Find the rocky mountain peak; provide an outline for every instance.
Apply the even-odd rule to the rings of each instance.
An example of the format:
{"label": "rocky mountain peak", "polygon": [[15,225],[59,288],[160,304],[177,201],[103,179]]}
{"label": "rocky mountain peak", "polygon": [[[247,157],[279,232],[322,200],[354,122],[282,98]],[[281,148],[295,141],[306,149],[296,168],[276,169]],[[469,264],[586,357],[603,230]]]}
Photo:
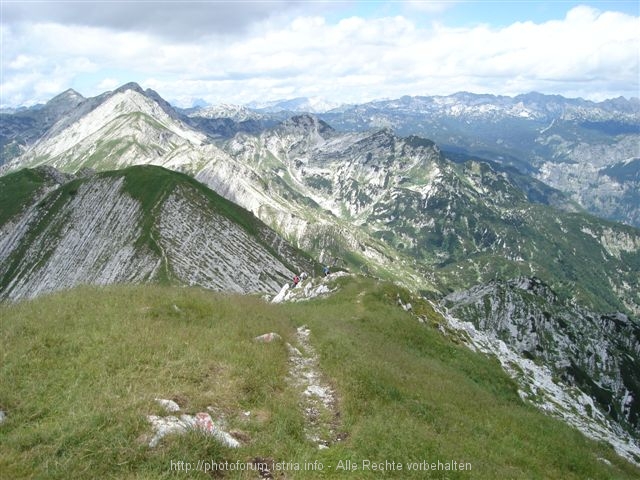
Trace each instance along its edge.
{"label": "rocky mountain peak", "polygon": [[314,133],[324,137],[331,134],[335,131],[329,124],[315,116],[310,114],[303,114],[301,115],[296,115],[288,119],[281,123],[281,129],[288,131],[292,131],[305,134]]}
{"label": "rocky mountain peak", "polygon": [[250,120],[260,120],[263,116],[242,105],[223,103],[199,108],[192,112],[188,113],[188,117],[196,117],[214,119],[221,119],[226,118],[238,122]]}
{"label": "rocky mountain peak", "polygon": [[324,128],[332,130],[332,128],[325,122],[321,120],[317,117],[313,115],[309,114],[302,114],[293,116],[288,120],[282,123],[298,127],[312,128],[318,130],[316,129]]}
{"label": "rocky mountain peak", "polygon": [[496,96],[489,94],[479,94],[463,91],[451,95],[451,97],[458,101],[471,105],[478,103],[485,103],[494,102],[500,98]]}
{"label": "rocky mountain peak", "polygon": [[151,89],[147,89],[142,93],[146,96],[156,102],[163,110],[166,113],[173,119],[179,119],[180,115],[176,111],[170,104],[155,91]]}
{"label": "rocky mountain peak", "polygon": [[64,101],[75,101],[78,103],[86,99],[82,95],[73,89],[70,88],[54,97],[46,103],[50,105]]}
{"label": "rocky mountain peak", "polygon": [[415,135],[410,135],[403,139],[406,145],[412,148],[417,149],[428,149],[433,150],[431,149],[439,150],[435,143],[432,140]]}
{"label": "rocky mountain peak", "polygon": [[73,89],[68,89],[50,100],[45,104],[41,112],[43,116],[47,117],[53,121],[69,112],[85,101],[85,98]]}
{"label": "rocky mountain peak", "polygon": [[[175,160],[171,152],[180,151],[185,156],[193,157],[192,147],[203,143],[206,136],[186,124],[175,110],[153,90],[144,90],[136,83],[130,82],[113,91],[81,101],[78,105],[61,102],[61,108],[52,109],[53,125],[28,149],[7,168],[14,170],[22,167],[33,167],[43,164],[53,165],[64,171],[74,172],[83,166],[103,170],[116,164],[120,167],[147,162],[163,163],[159,159],[170,161]],[[141,145],[155,145],[152,150]],[[66,109],[64,115],[57,112]]]}
{"label": "rocky mountain peak", "polygon": [[145,91],[141,88],[139,84],[135,82],[129,82],[119,87],[115,90],[113,91],[114,95],[116,93],[126,92],[124,91],[130,90],[135,91],[141,94],[145,94]]}
{"label": "rocky mountain peak", "polygon": [[363,144],[368,144],[372,147],[378,149],[386,149],[391,151],[395,149],[396,143],[401,139],[394,134],[393,130],[387,127],[385,127],[374,131],[358,143]]}

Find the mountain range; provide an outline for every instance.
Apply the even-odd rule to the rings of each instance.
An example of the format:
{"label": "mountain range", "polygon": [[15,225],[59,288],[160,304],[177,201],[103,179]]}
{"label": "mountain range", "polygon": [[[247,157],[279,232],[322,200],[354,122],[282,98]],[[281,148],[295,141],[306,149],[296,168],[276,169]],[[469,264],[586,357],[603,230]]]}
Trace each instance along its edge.
{"label": "mountain range", "polygon": [[320,273],[320,264],[393,281],[500,339],[520,354],[548,366],[561,381],[590,395],[601,414],[638,440],[639,399],[640,231],[638,227],[639,114],[637,101],[621,99],[598,103],[532,94],[513,98],[460,94],[448,97],[414,97],[339,108],[319,114],[259,111],[226,105],[186,111],[175,109],[155,92],[130,83],[88,100],[69,90],[39,108],[2,114],[2,158],[0,191],[0,298],[16,300],[85,283],[155,282],[185,284],[235,292],[273,294],[297,272]]}
{"label": "mountain range", "polygon": [[[563,295],[596,308],[638,313],[640,302],[637,292],[637,230],[587,217],[571,197],[504,163],[452,157],[433,141],[412,135],[403,138],[390,129],[344,132],[311,115],[296,115],[257,133],[241,132],[226,140],[197,129],[155,93],[130,83],[112,92],[82,102],[65,115],[23,153],[2,168],[6,171],[47,164],[69,174],[86,167],[102,171],[149,164],[187,173],[225,197],[249,210],[292,243],[328,263],[357,266],[438,293],[471,286],[497,277],[540,275]],[[584,262],[584,256],[603,260]]]}
{"label": "mountain range", "polygon": [[320,116],[338,129],[367,129],[373,127],[389,127],[401,135],[417,134],[434,140],[443,149],[456,154],[471,155],[513,166],[562,191],[590,212],[605,218],[640,226],[639,201],[638,197],[640,172],[640,99],[617,98],[597,103],[580,99],[567,99],[562,96],[533,93],[512,97],[460,93],[444,97],[404,97],[394,100],[372,102],[328,112]]}
{"label": "mountain range", "polygon": [[[339,106],[318,98],[300,98],[270,102],[253,102],[245,106],[225,104],[184,109],[172,108],[154,92],[148,90],[149,94],[164,105],[165,110],[213,138],[230,138],[240,132],[255,134],[300,113],[313,113],[339,131],[351,132],[387,128],[402,136],[416,135],[433,140],[453,160],[465,161],[471,157],[511,166],[562,191],[589,212],[605,218],[640,227],[640,184],[640,100],[620,98],[597,102],[532,93],[512,97],[474,94],[463,92],[447,96],[419,96]],[[9,113],[0,113],[0,146],[1,150],[0,165],[17,156],[42,135],[56,120],[85,99],[75,91],[68,90],[46,104]]]}

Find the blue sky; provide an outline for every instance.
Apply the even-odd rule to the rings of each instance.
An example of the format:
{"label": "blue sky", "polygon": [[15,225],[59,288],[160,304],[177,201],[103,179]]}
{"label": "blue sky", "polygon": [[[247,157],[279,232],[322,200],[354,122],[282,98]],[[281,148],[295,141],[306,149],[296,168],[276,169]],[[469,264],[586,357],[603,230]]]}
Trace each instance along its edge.
{"label": "blue sky", "polygon": [[133,80],[184,107],[201,98],[210,103],[237,103],[302,96],[321,97],[334,102],[356,102],[407,95],[444,95],[462,91],[511,95],[532,91],[598,100],[619,96],[640,96],[640,9],[638,0],[605,2],[545,1],[407,1],[383,2],[330,1],[208,2],[21,1],[3,0],[0,4],[1,51],[0,68],[0,106],[26,105],[43,102],[71,86],[85,96],[93,96]]}
{"label": "blue sky", "polygon": [[564,18],[568,10],[579,5],[587,5],[602,11],[611,10],[625,13],[636,16],[640,15],[640,2],[636,0],[610,1],[581,1],[565,0],[545,1],[525,0],[515,1],[493,0],[454,0],[450,1],[418,2],[413,3],[400,1],[390,2],[379,1],[359,2],[329,2],[329,10],[335,10],[331,17],[334,21],[350,15],[374,18],[378,16],[415,15],[416,20],[431,21],[435,19],[455,27],[471,26],[483,23],[495,26],[506,26],[516,22],[531,21],[537,23]]}
{"label": "blue sky", "polygon": [[457,26],[470,26],[480,23],[490,24],[495,27],[503,27],[518,22],[529,21],[540,23],[552,20],[560,20],[564,18],[568,10],[579,5],[587,5],[602,11],[611,10],[625,13],[636,16],[640,15],[639,1],[607,1],[587,2],[565,1],[560,0],[552,1],[523,1],[511,2],[495,0],[496,1],[471,1],[454,3],[442,13],[442,22]]}

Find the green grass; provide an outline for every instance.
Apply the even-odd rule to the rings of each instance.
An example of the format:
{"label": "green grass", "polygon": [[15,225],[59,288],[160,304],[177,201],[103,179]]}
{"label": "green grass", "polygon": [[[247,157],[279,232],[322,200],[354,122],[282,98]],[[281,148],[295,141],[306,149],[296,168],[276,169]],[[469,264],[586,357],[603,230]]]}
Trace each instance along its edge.
{"label": "green grass", "polygon": [[32,200],[34,196],[44,185],[45,175],[38,171],[27,169],[26,169],[0,177],[0,205],[2,205],[2,209],[0,209],[0,226],[3,225],[13,217],[21,212]]}
{"label": "green grass", "polygon": [[[8,413],[7,420],[0,427],[0,478],[212,478],[208,473],[171,471],[171,462],[224,461],[245,462],[257,457],[301,464],[317,461],[325,465],[323,472],[288,472],[286,478],[564,478],[638,478],[640,471],[615,455],[610,447],[590,441],[577,432],[520,401],[515,384],[505,376],[496,361],[474,353],[429,326],[422,325],[395,304],[398,293],[432,324],[441,321],[430,307],[393,286],[362,278],[345,278],[339,293],[324,300],[273,306],[257,298],[217,294],[197,289],[154,286],[81,288],[13,305],[0,305],[0,408]],[[340,416],[335,420],[343,440],[322,451],[304,438],[304,419],[295,390],[287,383],[288,355],[284,342],[258,344],[252,338],[273,330],[292,343],[297,325],[311,327],[311,342],[319,353],[321,369],[337,391]],[[173,398],[190,414],[212,407],[225,415],[230,429],[242,431],[246,440],[239,450],[228,449],[198,434],[165,438],[155,450],[145,445],[151,431],[144,416],[161,413],[153,398]],[[407,472],[406,462],[469,462],[472,472]],[[362,461],[402,463],[404,471],[362,471]],[[350,459],[360,468],[348,474],[335,468]],[[224,478],[257,478],[256,474],[227,473]]]}

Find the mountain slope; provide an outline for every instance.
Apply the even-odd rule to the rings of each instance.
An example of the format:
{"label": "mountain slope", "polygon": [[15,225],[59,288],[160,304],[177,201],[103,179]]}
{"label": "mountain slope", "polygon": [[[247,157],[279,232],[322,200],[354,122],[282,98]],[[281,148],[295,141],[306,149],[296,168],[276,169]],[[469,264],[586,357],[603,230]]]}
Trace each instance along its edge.
{"label": "mountain slope", "polygon": [[37,163],[55,165],[70,173],[88,165],[104,171],[133,164],[157,164],[190,174],[228,199],[248,209],[291,242],[333,265],[349,265],[424,291],[446,292],[499,278],[537,275],[563,295],[602,312],[613,311],[640,312],[637,270],[639,251],[638,231],[553,209],[548,204],[569,211],[577,209],[561,193],[506,167],[474,160],[450,162],[432,141],[413,136],[399,137],[388,129],[342,134],[315,116],[298,115],[258,134],[241,133],[217,146],[206,142],[205,136],[189,127],[158,96],[130,84],[111,93],[86,101],[64,122],[60,122],[32,149],[9,166],[13,169]]}
{"label": "mountain slope", "polygon": [[18,159],[4,168],[10,170],[47,164],[72,174],[82,168],[93,168],[107,170],[141,164],[153,164],[174,168],[197,163],[209,158],[221,155],[212,145],[205,145],[206,136],[185,124],[177,113],[153,91],[144,91],[136,84],[127,84],[118,89],[85,101],[54,125]]}
{"label": "mountain slope", "polygon": [[445,150],[474,155],[505,164],[515,166],[524,173],[528,173],[562,191],[591,212],[602,217],[639,226],[640,204],[630,199],[627,193],[638,190],[637,181],[620,180],[606,176],[603,169],[640,156],[640,100],[622,98],[596,103],[588,101],[534,93],[513,97],[459,93],[450,96],[412,97],[371,102],[342,108],[318,115],[336,128],[349,131],[384,127],[391,128],[401,135],[419,135],[432,139]]}
{"label": "mountain slope", "polygon": [[25,170],[0,178],[2,191],[16,190],[27,178],[38,177],[42,187],[32,189],[33,195],[28,202],[21,199],[21,206],[13,209],[16,213],[0,226],[0,298],[17,299],[87,283],[100,285],[125,282],[169,281],[220,290],[242,292],[275,292],[298,271],[311,266],[309,262],[249,213],[223,199],[187,176],[155,167],[132,167],[125,170],[81,177],[59,184],[39,171]]}
{"label": "mountain slope", "polygon": [[[12,479],[42,477],[56,479],[96,477],[107,478],[174,478],[189,469],[188,478],[212,478],[202,462],[245,466],[253,461],[298,464],[300,470],[275,471],[291,478],[459,478],[492,479],[500,478],[627,479],[638,478],[638,468],[617,456],[609,446],[590,439],[521,401],[515,386],[495,360],[466,349],[454,338],[422,324],[395,304],[397,288],[364,278],[344,277],[338,283],[339,291],[327,299],[270,306],[258,298],[216,294],[195,289],[148,286],[77,289],[14,305],[1,305],[3,354],[0,382],[12,388],[0,389],[0,407],[7,415],[0,427],[0,472]],[[306,354],[295,332],[304,321],[309,332],[308,343],[316,349],[319,375],[337,392],[339,417],[330,419],[341,436],[328,448],[321,449],[304,435],[308,424],[300,404],[305,395],[289,378],[291,346]],[[214,438],[196,433],[166,436],[155,449],[147,445],[152,432],[147,415],[169,416],[153,399],[174,399],[186,415],[205,411],[241,442],[239,449],[226,448]],[[383,472],[362,466],[365,459],[385,467],[385,460],[403,468]],[[259,471],[223,472],[226,478],[259,478]],[[277,332],[283,339],[261,344],[253,338],[267,332]],[[408,464],[441,463],[432,470],[409,470]],[[453,462],[470,464],[470,471],[454,470]],[[432,311],[429,320],[439,320]]]}
{"label": "mountain slope", "polygon": [[[299,246],[306,247],[311,241],[328,246],[345,244],[336,231],[350,232],[348,226],[338,225],[327,215],[309,210],[307,205],[296,205],[290,198],[303,198],[289,188],[283,194],[285,198],[278,198],[279,189],[272,190],[260,178],[261,172],[233,158],[213,144],[205,143],[205,136],[180,121],[156,95],[143,91],[136,84],[127,84],[115,91],[88,100],[49,130],[43,138],[21,157],[5,167],[5,172],[35,165],[52,165],[70,174],[87,167],[102,171],[136,164],[152,164],[190,173],[229,199],[249,209]],[[352,237],[345,242],[356,243]],[[328,235],[321,233],[328,230]]]}
{"label": "mountain slope", "polygon": [[[239,135],[223,147],[251,175],[242,175],[243,181],[260,178],[252,187],[256,191],[269,192],[271,207],[283,211],[319,211],[318,206],[332,214],[326,221],[350,226],[360,236],[334,255],[348,260],[360,254],[367,260],[378,261],[381,268],[394,273],[396,279],[418,287],[443,291],[464,288],[498,278],[539,275],[563,296],[602,311],[618,310],[638,314],[640,307],[638,268],[640,256],[640,232],[636,229],[607,222],[573,211],[576,207],[556,190],[523,178],[520,173],[475,160],[459,163],[448,161],[431,141],[411,136],[402,139],[388,130],[342,134],[315,117],[298,116],[258,136]],[[321,250],[315,245],[304,242],[305,231],[279,223],[261,210],[262,201],[250,204],[256,197],[238,188],[224,195],[244,192],[233,198],[276,228],[298,234],[297,240],[308,249]],[[197,177],[217,190],[238,182],[217,168],[213,179],[201,173]]]}
{"label": "mountain slope", "polygon": [[492,333],[523,355],[549,366],[556,376],[590,395],[608,416],[634,433],[637,437],[640,430],[640,324],[624,315],[598,315],[583,308],[560,301],[556,293],[536,278],[521,278],[507,282],[495,282],[451,294],[443,299],[442,303],[452,315],[474,324],[479,330]]}
{"label": "mountain slope", "polygon": [[[143,282],[174,282],[242,292],[274,292],[297,271],[312,271],[314,266],[248,213],[219,198],[194,178],[250,211],[292,243],[334,267],[341,266],[391,280],[433,299],[491,281],[506,282],[513,277],[536,276],[557,293],[557,304],[512,289],[498,310],[514,314],[505,318],[489,317],[479,324],[490,333],[497,322],[517,332],[513,346],[519,348],[519,329],[527,327],[530,317],[546,320],[545,311],[565,322],[570,315],[578,332],[585,332],[602,323],[615,328],[617,319],[628,318],[631,326],[640,312],[640,230],[587,216],[561,192],[498,162],[487,162],[458,151],[450,160],[433,141],[411,135],[402,138],[389,129],[343,133],[313,115],[299,115],[258,133],[241,133],[215,144],[187,125],[161,98],[132,84],[82,103],[9,168],[16,169],[32,163],[60,166],[67,174],[41,167],[0,177],[0,198],[9,206],[0,210],[0,296],[14,299],[84,283]],[[616,413],[607,418],[598,409],[597,418],[635,425],[636,377],[609,375],[619,366],[628,371],[627,352],[609,337],[589,337],[585,349],[599,342],[614,345],[603,350],[610,358],[604,369],[591,369],[589,352],[565,351],[552,341],[540,346],[551,354],[537,357],[542,364],[559,361],[551,352],[559,350],[561,361],[573,358],[576,366],[556,371],[596,397],[585,401],[594,408],[610,408]],[[633,161],[606,170],[609,176],[634,179]],[[164,165],[193,177],[154,167],[127,167],[136,163]],[[571,337],[562,329],[548,330],[560,343]],[[475,301],[474,309],[493,301],[498,294]],[[89,166],[105,171],[97,174],[79,168]],[[471,321],[478,312],[460,309]]]}
{"label": "mountain slope", "polygon": [[0,166],[23,153],[27,148],[45,134],[51,126],[68,114],[86,99],[73,90],[69,89],[50,100],[47,104],[12,113],[0,113]]}
{"label": "mountain slope", "polygon": [[[435,141],[445,151],[474,156],[517,168],[523,173],[532,175],[558,189],[589,211],[604,218],[639,226],[640,208],[637,200],[639,165],[632,160],[640,157],[640,100],[619,98],[598,103],[535,93],[510,97],[463,93],[443,97],[409,97],[344,106],[318,115],[340,131],[362,131],[389,127],[401,136],[419,135]],[[229,138],[240,131],[256,135],[285,118],[292,112],[260,113],[242,107],[226,106],[179,113],[152,90],[143,91],[137,84],[127,84],[117,90],[82,102],[52,129],[55,136],[104,102],[111,103],[111,97],[127,92],[134,92],[146,99],[147,106],[139,111],[160,122],[153,125],[144,119],[130,129],[117,124],[101,132],[100,136],[86,139],[77,151],[68,154],[90,165],[111,152],[118,152],[126,164],[151,162],[175,169],[186,163],[201,164],[211,157],[223,158],[223,154],[213,148],[197,154],[186,154],[204,141],[199,131],[212,138]],[[3,124],[12,126],[1,135],[11,154],[3,155],[1,163],[15,157],[35,141],[34,132],[45,133],[43,127],[33,129],[24,123],[25,112],[3,115]],[[28,154],[28,166],[40,165],[44,159],[64,170],[66,162],[44,144],[41,149]],[[633,169],[633,178],[611,175],[610,169],[622,163]],[[297,109],[313,111],[312,107],[296,100],[290,103]],[[24,146],[19,148],[11,141],[18,135],[29,136],[29,141],[20,140]],[[35,110],[28,113],[30,121],[41,122]],[[75,132],[72,142],[80,142],[84,133]],[[100,138],[106,135],[110,139],[106,143]],[[26,128],[25,134],[15,132]]]}

